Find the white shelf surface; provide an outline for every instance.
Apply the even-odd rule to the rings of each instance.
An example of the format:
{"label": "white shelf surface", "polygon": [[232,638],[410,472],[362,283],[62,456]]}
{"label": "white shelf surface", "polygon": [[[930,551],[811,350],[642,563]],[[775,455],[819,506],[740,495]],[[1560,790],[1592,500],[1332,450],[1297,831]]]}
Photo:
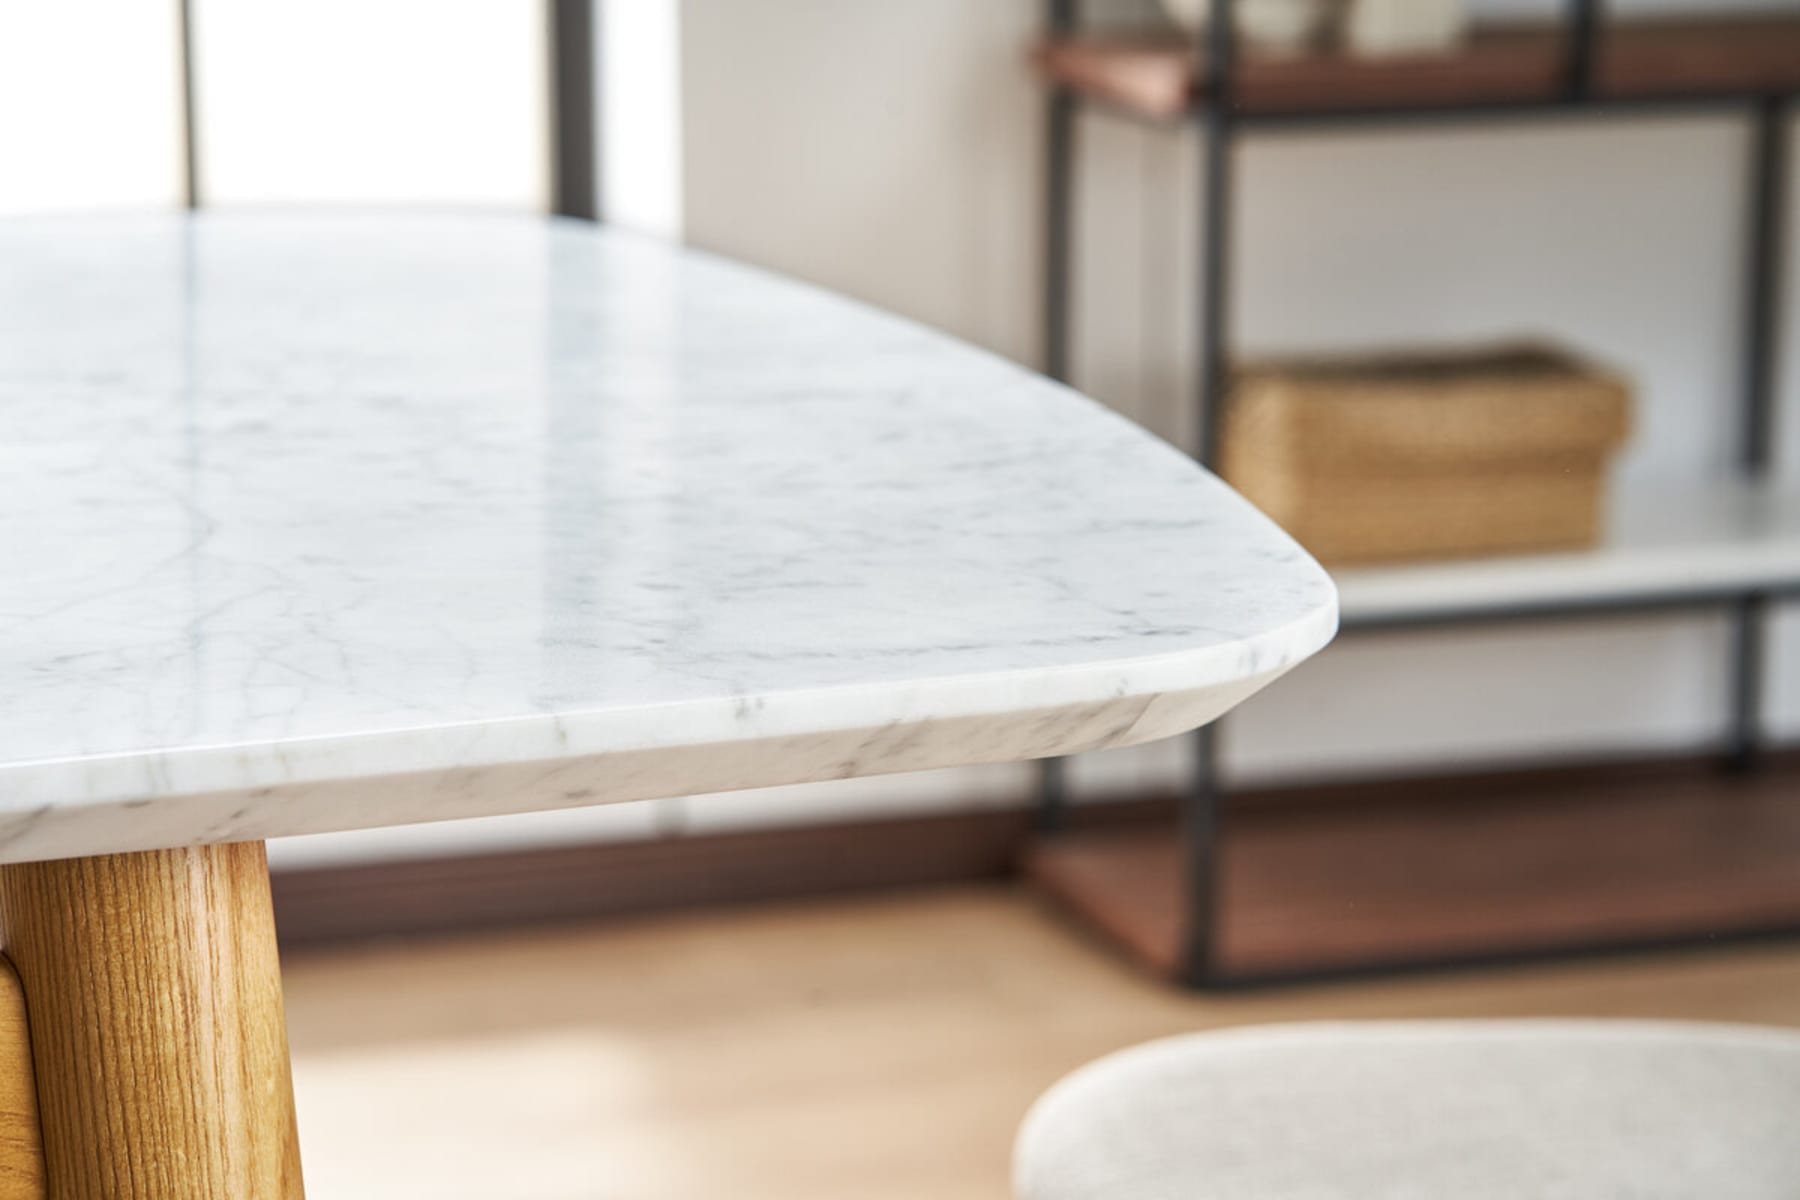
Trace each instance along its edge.
{"label": "white shelf surface", "polygon": [[1687,597],[1703,598],[1760,590],[1779,591],[1800,588],[1800,487],[1792,483],[1753,484],[1736,481],[1631,487],[1613,496],[1602,542],[1592,550],[1334,571],[1345,626],[1492,614],[1618,601],[1630,603]]}

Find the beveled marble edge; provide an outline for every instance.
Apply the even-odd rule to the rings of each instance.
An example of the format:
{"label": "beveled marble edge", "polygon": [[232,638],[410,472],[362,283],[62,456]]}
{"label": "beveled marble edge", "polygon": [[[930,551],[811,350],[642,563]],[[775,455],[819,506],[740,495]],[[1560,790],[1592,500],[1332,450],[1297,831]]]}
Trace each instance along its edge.
{"label": "beveled marble edge", "polygon": [[691,703],[422,728],[242,747],[223,746],[10,764],[0,770],[9,811],[0,812],[0,864],[590,806],[1079,753],[1155,741],[1201,727],[1255,693],[1327,644],[1337,629],[1336,606],[1327,604],[1290,624],[1235,643],[1117,662],[928,680],[909,687],[881,684],[744,698],[728,703]]}

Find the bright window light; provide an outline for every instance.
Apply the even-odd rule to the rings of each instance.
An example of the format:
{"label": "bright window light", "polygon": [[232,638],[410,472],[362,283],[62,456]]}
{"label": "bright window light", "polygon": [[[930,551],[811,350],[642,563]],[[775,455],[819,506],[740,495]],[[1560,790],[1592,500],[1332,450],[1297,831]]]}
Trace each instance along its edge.
{"label": "bright window light", "polygon": [[205,203],[334,203],[454,204],[541,209],[546,197],[545,15],[542,4],[501,0],[195,0],[202,190]]}
{"label": "bright window light", "polygon": [[131,0],[0,0],[0,213],[117,206],[173,205],[180,201],[182,153],[176,4]]}

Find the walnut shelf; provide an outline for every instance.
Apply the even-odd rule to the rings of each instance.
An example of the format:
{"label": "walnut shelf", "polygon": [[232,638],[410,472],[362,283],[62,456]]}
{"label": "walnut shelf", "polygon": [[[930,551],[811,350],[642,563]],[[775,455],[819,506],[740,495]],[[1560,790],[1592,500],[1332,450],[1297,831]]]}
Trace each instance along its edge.
{"label": "walnut shelf", "polygon": [[[1505,782],[1444,780],[1393,785],[1389,800],[1365,783],[1308,791],[1335,794],[1341,803],[1271,804],[1247,796],[1222,846],[1219,967],[1226,980],[1551,953],[1607,943],[1628,945],[1800,929],[1800,763],[1786,762],[1752,776],[1734,776],[1703,763],[1520,774]],[[1042,841],[1030,853],[1026,869],[1050,894],[1160,974],[1177,975],[1186,891],[1180,839],[1171,825],[1075,832]]]}
{"label": "walnut shelf", "polygon": [[[1234,111],[1243,116],[1328,115],[1335,111],[1446,109],[1552,103],[1566,97],[1568,74],[1563,37],[1550,26],[1496,26],[1479,29],[1452,54],[1377,59],[1325,53],[1296,57],[1243,56],[1232,96]],[[1784,93],[1800,87],[1800,18],[1751,18],[1624,22],[1609,28],[1596,47],[1594,94],[1599,99],[1636,100]],[[1040,74],[1049,82],[1144,118],[1171,120],[1215,99],[1192,43],[1182,39],[1075,38],[1045,42],[1033,54]]]}

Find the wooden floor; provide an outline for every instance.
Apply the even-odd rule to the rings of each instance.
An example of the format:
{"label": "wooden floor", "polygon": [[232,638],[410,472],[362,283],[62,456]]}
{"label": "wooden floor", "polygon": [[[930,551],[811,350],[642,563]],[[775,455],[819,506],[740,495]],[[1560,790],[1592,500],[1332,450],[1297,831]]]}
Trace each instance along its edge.
{"label": "wooden floor", "polygon": [[292,956],[284,969],[309,1194],[339,1200],[716,1200],[901,1200],[1004,1200],[1011,1131],[1034,1096],[1064,1072],[1105,1051],[1171,1032],[1245,1023],[1318,1018],[1527,1015],[1673,1016],[1800,1025],[1800,945],[1206,997],[1187,996],[1137,974],[1018,890],[950,890],[881,900],[739,910],[537,933]]}

